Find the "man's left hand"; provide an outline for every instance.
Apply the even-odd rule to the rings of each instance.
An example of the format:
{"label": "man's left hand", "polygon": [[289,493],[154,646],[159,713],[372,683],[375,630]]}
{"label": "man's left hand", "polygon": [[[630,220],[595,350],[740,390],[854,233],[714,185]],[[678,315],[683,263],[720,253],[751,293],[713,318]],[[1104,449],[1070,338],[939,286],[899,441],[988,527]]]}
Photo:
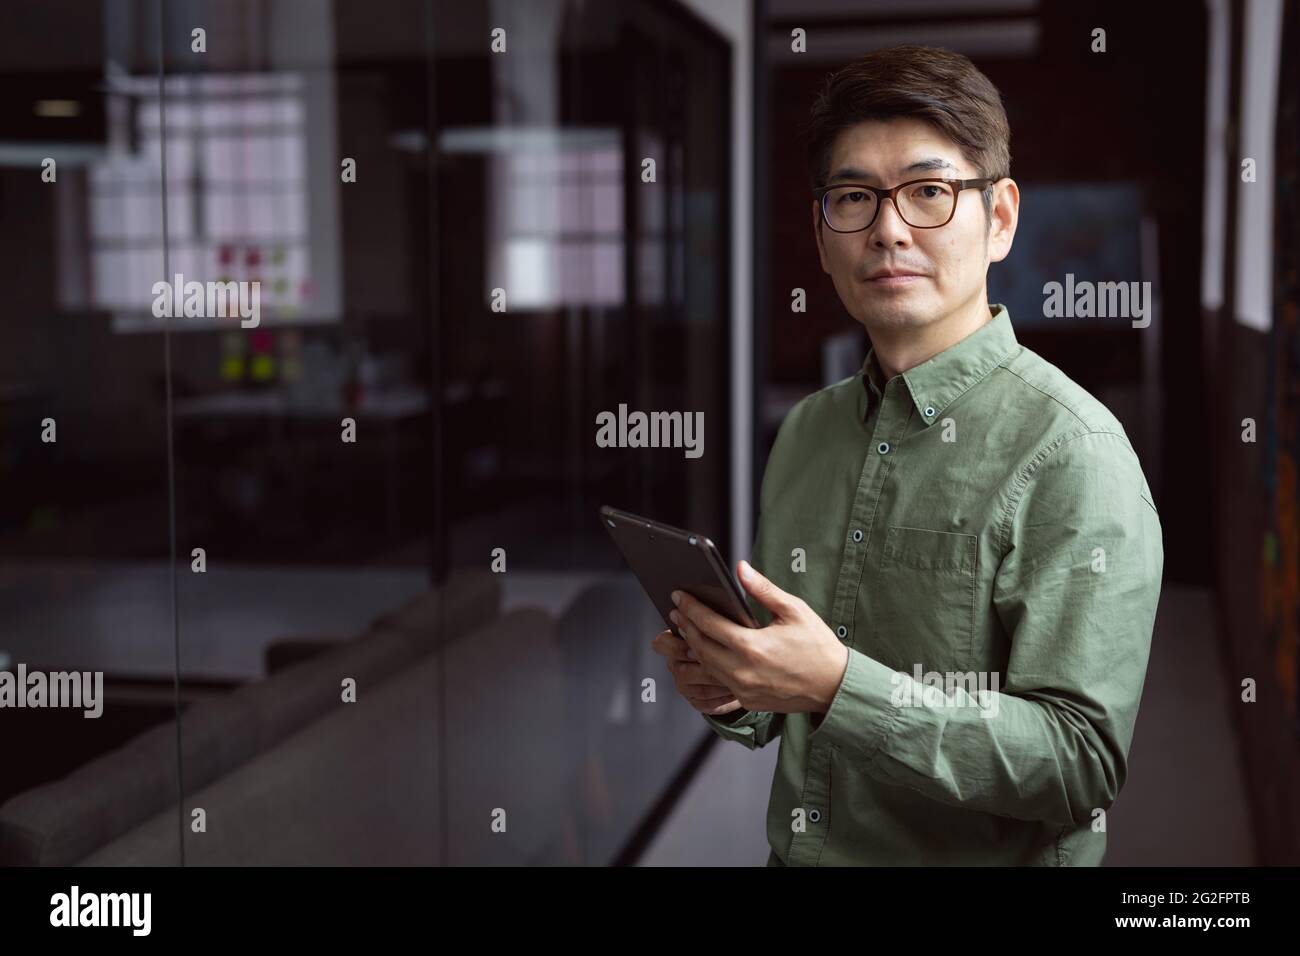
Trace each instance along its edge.
{"label": "man's left hand", "polygon": [[773,615],[771,625],[757,630],[734,623],[684,591],[674,591],[677,609],[670,615],[698,661],[724,683],[746,710],[782,713],[825,713],[836,693],[848,662],[848,649],[803,599],[782,590],[742,560],[738,566],[740,581],[747,592]]}

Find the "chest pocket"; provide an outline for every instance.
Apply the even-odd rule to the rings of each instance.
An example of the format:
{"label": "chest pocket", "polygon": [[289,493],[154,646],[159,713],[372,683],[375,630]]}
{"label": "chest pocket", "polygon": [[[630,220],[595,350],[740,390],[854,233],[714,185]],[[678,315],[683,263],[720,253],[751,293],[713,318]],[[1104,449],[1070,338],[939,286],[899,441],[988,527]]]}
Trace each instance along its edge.
{"label": "chest pocket", "polygon": [[978,536],[891,525],[887,531],[875,587],[869,595],[873,611],[870,630],[876,646],[891,658],[887,663],[911,673],[917,663],[925,670],[968,670],[972,662],[977,588]]}

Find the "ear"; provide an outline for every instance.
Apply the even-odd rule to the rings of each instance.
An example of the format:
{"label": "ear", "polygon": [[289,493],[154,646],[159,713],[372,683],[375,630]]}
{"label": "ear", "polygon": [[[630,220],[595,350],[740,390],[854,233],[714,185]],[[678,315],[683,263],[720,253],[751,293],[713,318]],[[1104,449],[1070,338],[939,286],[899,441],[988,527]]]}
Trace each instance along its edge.
{"label": "ear", "polygon": [[990,216],[990,230],[988,246],[990,263],[1002,261],[1010,253],[1018,221],[1019,197],[1018,185],[1011,178],[1004,178],[994,185],[994,193]]}

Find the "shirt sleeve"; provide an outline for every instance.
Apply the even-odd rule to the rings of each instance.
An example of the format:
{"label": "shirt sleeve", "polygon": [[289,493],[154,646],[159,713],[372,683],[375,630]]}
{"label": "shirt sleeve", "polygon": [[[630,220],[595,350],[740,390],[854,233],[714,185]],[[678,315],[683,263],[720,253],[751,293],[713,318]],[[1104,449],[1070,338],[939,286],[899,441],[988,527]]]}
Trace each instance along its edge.
{"label": "shirt sleeve", "polygon": [[992,604],[1011,642],[1005,671],[994,692],[991,674],[985,676],[988,693],[957,686],[936,691],[851,648],[845,674],[824,719],[809,738],[851,755],[877,779],[912,789],[937,801],[1009,817],[1079,826],[1092,822],[1095,810],[1110,808],[1126,779],[1128,754],[1145,676],[1163,569],[1161,524],[1135,454],[1123,434],[1091,431],[1062,443],[1040,460],[1007,510],[1001,563],[993,580]]}
{"label": "shirt sleeve", "polygon": [[725,740],[732,740],[743,744],[751,749],[761,748],[780,735],[785,715],[767,711],[745,711],[741,716],[730,722],[724,718],[718,718],[705,714],[701,714],[713,730]]}

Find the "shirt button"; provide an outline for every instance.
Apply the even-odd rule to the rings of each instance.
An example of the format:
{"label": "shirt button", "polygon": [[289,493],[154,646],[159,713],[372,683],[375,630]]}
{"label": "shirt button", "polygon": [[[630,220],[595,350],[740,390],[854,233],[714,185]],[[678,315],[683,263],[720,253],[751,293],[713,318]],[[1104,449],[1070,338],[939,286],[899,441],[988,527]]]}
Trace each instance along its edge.
{"label": "shirt button", "polygon": [[863,532],[859,529],[855,529],[852,536],[855,542],[860,542],[863,538]]}
{"label": "shirt button", "polygon": [[934,416],[936,412],[933,406],[926,406],[923,413],[926,418],[930,418]]}
{"label": "shirt button", "polygon": [[843,624],[837,627],[836,633],[838,637],[843,638],[847,635],[847,629]]}
{"label": "shirt button", "polygon": [[821,818],[820,810],[814,807],[809,809],[808,814],[808,819],[813,823],[817,823]]}
{"label": "shirt button", "polygon": [[889,443],[881,441],[878,446],[878,452],[881,454],[886,454],[889,450]]}

